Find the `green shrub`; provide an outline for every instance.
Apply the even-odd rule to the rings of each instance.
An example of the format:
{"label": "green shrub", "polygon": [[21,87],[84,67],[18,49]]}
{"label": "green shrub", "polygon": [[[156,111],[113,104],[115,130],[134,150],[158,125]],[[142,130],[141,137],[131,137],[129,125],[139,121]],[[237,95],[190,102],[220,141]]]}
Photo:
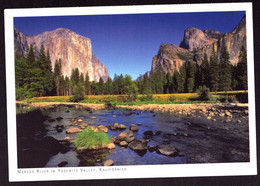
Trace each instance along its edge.
{"label": "green shrub", "polygon": [[75,89],[75,93],[74,94],[69,100],[69,101],[74,102],[79,102],[83,100],[84,100],[84,87],[82,85],[78,85]]}
{"label": "green shrub", "polygon": [[139,97],[139,100],[142,101],[153,101],[153,99],[154,99],[152,94],[149,94]]}
{"label": "green shrub", "polygon": [[168,97],[169,101],[174,102],[176,101],[176,97],[172,96],[169,96],[169,99]]}
{"label": "green shrub", "polygon": [[204,101],[208,101],[212,100],[212,96],[210,92],[209,87],[208,89],[205,85],[203,86],[199,86],[199,89],[197,90],[198,98],[199,100]]}
{"label": "green shrub", "polygon": [[137,85],[133,82],[132,81],[129,87],[125,87],[127,95],[128,100],[131,101],[136,101],[138,96],[138,89]]}
{"label": "green shrub", "polygon": [[84,149],[88,149],[94,146],[104,146],[110,142],[111,142],[111,138],[110,137],[105,134],[107,133],[101,132],[96,132],[90,128],[87,128],[78,134],[78,136],[75,141],[75,145],[77,149],[83,148]]}

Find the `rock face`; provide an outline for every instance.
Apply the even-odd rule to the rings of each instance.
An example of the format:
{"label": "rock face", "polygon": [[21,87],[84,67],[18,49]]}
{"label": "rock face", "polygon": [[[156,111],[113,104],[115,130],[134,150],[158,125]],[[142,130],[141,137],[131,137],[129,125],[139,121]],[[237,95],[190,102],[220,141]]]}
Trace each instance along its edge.
{"label": "rock face", "polygon": [[109,76],[107,68],[101,63],[92,51],[92,47],[90,39],[80,35],[76,34],[76,33],[64,28],[59,28],[53,31],[49,31],[36,35],[28,36],[30,35],[25,35],[14,28],[14,37],[15,51],[19,49],[24,57],[32,44],[34,48],[37,56],[39,52],[42,43],[45,49],[49,49],[51,61],[52,61],[52,67],[54,67],[55,60],[61,59],[62,65],[62,71],[63,75],[70,77],[72,69],[78,67],[80,72],[82,72],[84,75],[88,72],[91,81],[98,81],[101,76],[105,82]]}
{"label": "rock face", "polygon": [[158,70],[165,72],[170,72],[172,75],[175,70],[179,70],[179,68],[183,65],[185,61],[190,60],[192,60],[193,56],[193,54],[189,51],[188,50],[177,46],[178,45],[170,44],[162,44],[160,47],[160,48],[157,55],[153,57],[152,64],[151,72],[154,72]]}
{"label": "rock face", "polygon": [[233,65],[238,63],[238,59],[241,47],[244,46],[246,47],[246,18],[245,15],[239,24],[238,24],[232,32],[228,33],[225,34],[216,41],[209,45],[203,47],[196,53],[196,57],[198,62],[201,63],[204,53],[206,53],[209,57],[211,53],[214,46],[215,51],[216,51],[219,58],[224,47],[227,47],[227,49],[230,55],[230,60]]}
{"label": "rock face", "polygon": [[214,46],[214,48],[219,58],[224,47],[226,47],[230,55],[230,60],[233,65],[237,64],[238,60],[239,53],[242,46],[246,46],[246,20],[245,15],[240,22],[235,28],[232,32],[223,34],[218,31],[205,29],[207,30],[202,31],[196,28],[187,28],[184,33],[184,37],[180,44],[180,48],[176,45],[172,44],[162,44],[159,49],[157,55],[153,57],[152,63],[151,72],[154,72],[158,70],[165,72],[170,72],[172,75],[175,70],[179,71],[179,68],[188,61],[195,61],[199,66],[203,59],[204,53],[210,56]]}
{"label": "rock face", "polygon": [[209,40],[206,36],[200,29],[194,28],[187,28],[184,33],[184,37],[181,43],[180,42],[180,47],[187,49],[190,51],[194,51],[195,49],[202,48],[204,46],[209,44]]}

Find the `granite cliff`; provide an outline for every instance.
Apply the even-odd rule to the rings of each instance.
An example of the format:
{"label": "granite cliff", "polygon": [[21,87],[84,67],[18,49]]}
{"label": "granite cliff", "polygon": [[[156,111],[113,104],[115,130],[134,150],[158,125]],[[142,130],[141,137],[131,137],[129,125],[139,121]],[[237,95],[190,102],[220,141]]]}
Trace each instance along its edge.
{"label": "granite cliff", "polygon": [[70,76],[73,68],[78,68],[84,75],[88,72],[91,81],[98,81],[101,76],[105,82],[109,76],[107,68],[101,63],[92,51],[92,47],[90,39],[80,35],[76,34],[76,33],[64,28],[59,28],[53,31],[49,31],[36,35],[25,35],[16,29],[14,31],[14,35],[15,51],[20,50],[23,56],[26,56],[27,51],[29,50],[29,46],[32,44],[34,48],[37,56],[39,50],[42,43],[45,49],[49,49],[51,61],[52,61],[52,67],[54,67],[55,60],[61,59],[62,63],[62,71],[63,75]]}
{"label": "granite cliff", "polygon": [[218,31],[214,30],[209,30],[207,29],[203,31],[199,29],[190,27],[185,30],[183,39],[181,42],[179,47],[173,44],[162,44],[159,49],[157,55],[153,57],[151,71],[161,70],[161,71],[173,73],[174,71],[179,69],[185,62],[191,61],[195,61],[199,66],[203,59],[204,53],[206,53],[209,57],[214,47],[215,51],[216,51],[219,58],[224,47],[226,47],[230,55],[230,60],[233,65],[238,63],[238,59],[239,53],[242,46],[246,46],[246,20],[245,15],[238,25],[234,29],[232,32],[224,34]]}

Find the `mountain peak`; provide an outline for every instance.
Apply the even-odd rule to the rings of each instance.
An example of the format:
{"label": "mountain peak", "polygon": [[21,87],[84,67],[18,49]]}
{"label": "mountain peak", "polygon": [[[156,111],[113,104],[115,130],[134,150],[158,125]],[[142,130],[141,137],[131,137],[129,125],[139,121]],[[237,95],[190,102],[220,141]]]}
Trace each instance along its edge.
{"label": "mountain peak", "polygon": [[190,50],[188,51],[192,51],[198,48],[200,48],[204,46],[209,44],[208,38],[206,36],[201,30],[193,27],[190,27],[186,29],[185,28],[183,40],[181,41],[180,46],[181,47]]}

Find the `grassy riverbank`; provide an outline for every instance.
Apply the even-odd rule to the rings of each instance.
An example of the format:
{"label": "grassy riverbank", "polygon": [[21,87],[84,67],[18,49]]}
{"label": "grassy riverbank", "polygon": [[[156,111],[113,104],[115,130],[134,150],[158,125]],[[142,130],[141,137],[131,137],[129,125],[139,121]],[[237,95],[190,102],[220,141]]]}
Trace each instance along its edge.
{"label": "grassy riverbank", "polygon": [[[246,102],[247,95],[247,91],[230,91],[226,92],[211,92],[212,97],[212,101],[201,101],[197,99],[198,95],[195,93],[187,93],[165,94],[154,94],[151,99],[146,99],[146,95],[138,95],[137,101],[129,102],[126,101],[127,95],[88,95],[84,97],[86,98],[80,102],[83,103],[88,103],[105,104],[113,106],[116,105],[132,105],[155,104],[186,104],[209,103],[217,103],[226,101],[231,100],[237,100],[240,102]],[[46,102],[69,102],[70,96],[50,96],[46,97],[36,97],[25,100],[23,100],[23,103]]]}

